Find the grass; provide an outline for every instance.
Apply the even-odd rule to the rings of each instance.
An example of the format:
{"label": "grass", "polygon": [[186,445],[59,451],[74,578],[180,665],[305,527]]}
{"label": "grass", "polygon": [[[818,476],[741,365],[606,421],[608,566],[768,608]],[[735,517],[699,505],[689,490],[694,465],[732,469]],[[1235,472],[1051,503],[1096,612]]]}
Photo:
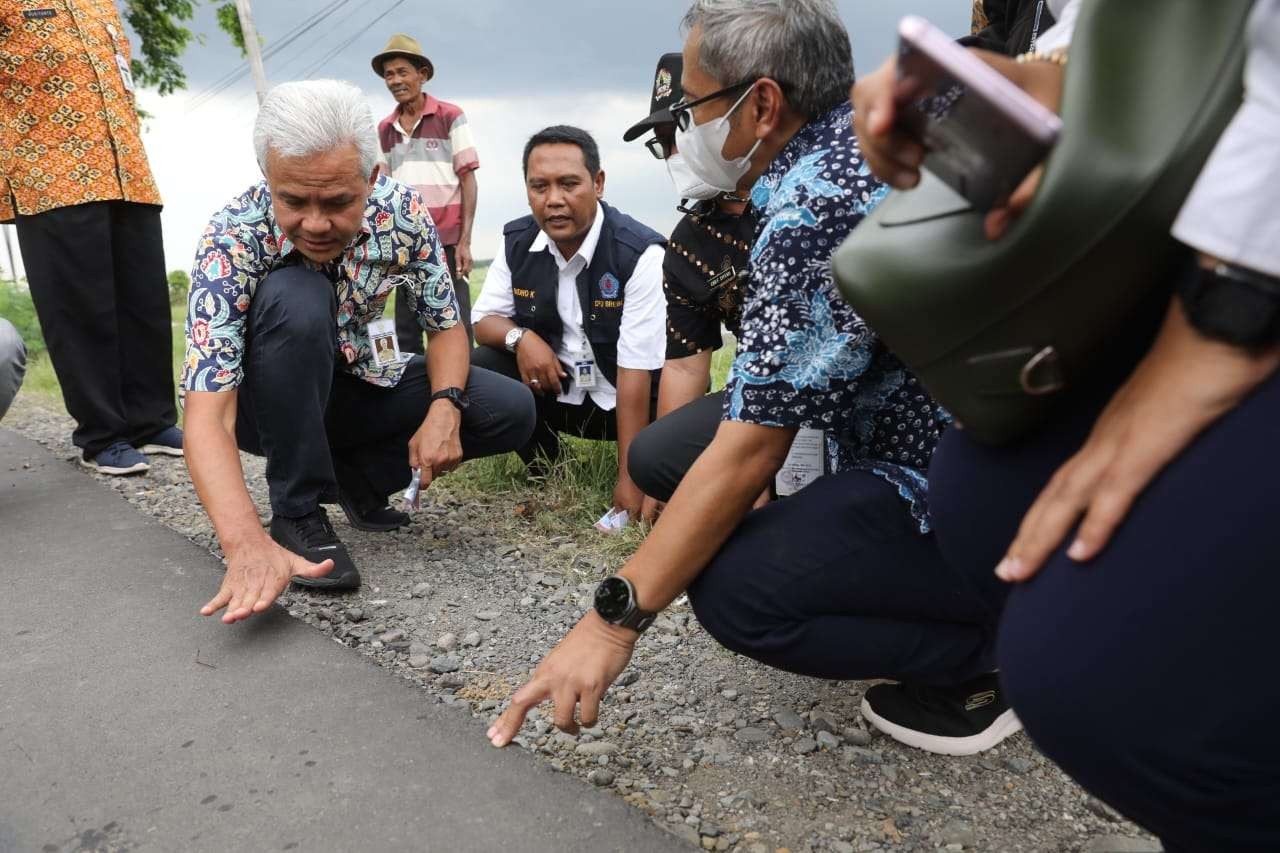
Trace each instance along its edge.
{"label": "grass", "polygon": [[[502,494],[512,502],[513,526],[543,536],[568,536],[580,540],[584,531],[595,541],[589,550],[614,558],[623,558],[636,548],[645,535],[639,527],[629,527],[618,537],[601,537],[590,527],[610,506],[617,473],[616,444],[608,442],[566,438],[563,443],[563,456],[545,483],[530,485],[526,478],[523,464],[514,453],[473,461],[449,476],[450,490],[474,497]],[[723,387],[733,356],[733,346],[727,345],[716,352],[713,361],[713,387],[717,390]],[[480,294],[487,266],[474,270],[469,281],[473,304]]]}
{"label": "grass", "polygon": [[[28,354],[27,370],[21,391],[24,396],[32,396],[47,406],[63,409],[60,385],[50,359],[35,313],[30,294],[24,283],[0,279],[0,316],[14,324],[23,338]],[[184,331],[186,303],[184,295],[171,302],[171,320],[173,332],[172,359],[176,380],[184,354]]]}
{"label": "grass", "polygon": [[[527,481],[523,465],[514,453],[470,462],[440,482],[440,487],[451,494],[491,504],[511,537],[560,538],[574,544],[564,552],[570,562],[581,553],[613,563],[627,557],[643,539],[644,531],[633,525],[618,536],[603,536],[590,527],[610,506],[617,469],[616,447],[613,443],[569,438],[564,441],[564,455],[545,482],[532,484]],[[29,354],[28,372],[22,391],[47,407],[63,409],[60,388],[45,349],[28,291],[22,285],[0,280],[0,315],[14,323],[27,343]],[[172,290],[173,362],[175,379],[179,376],[184,352],[185,296],[176,285]],[[734,349],[729,344],[716,352],[713,362],[713,388],[723,387]],[[483,285],[488,264],[478,264],[469,279],[473,305]],[[387,312],[395,310],[393,293]]]}

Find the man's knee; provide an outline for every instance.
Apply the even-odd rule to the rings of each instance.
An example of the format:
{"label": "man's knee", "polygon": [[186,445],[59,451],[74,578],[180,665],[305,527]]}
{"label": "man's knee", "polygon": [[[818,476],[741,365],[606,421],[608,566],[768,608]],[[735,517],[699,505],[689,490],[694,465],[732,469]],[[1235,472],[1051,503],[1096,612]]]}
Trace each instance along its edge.
{"label": "man's knee", "polygon": [[485,455],[515,450],[525,445],[533,434],[537,419],[536,405],[532,394],[526,386],[495,371],[477,364],[474,358],[468,384],[468,394],[476,411],[474,417],[468,419],[467,428],[473,437],[488,443],[498,442],[487,449]]}
{"label": "man's knee", "polygon": [[759,600],[748,593],[748,584],[741,583],[743,566],[722,550],[704,569],[687,590],[688,599],[698,621],[717,642],[730,651],[751,657],[757,657],[775,626],[775,619],[761,609]]}
{"label": "man's knee", "polygon": [[1114,752],[1136,744],[1144,738],[1142,730],[1150,712],[1119,701],[1114,687],[1127,679],[1116,659],[1098,655],[1088,639],[1078,632],[1099,632],[1099,625],[1079,623],[1078,630],[1058,620],[1052,612],[1057,606],[1043,590],[1030,587],[1013,592],[1000,625],[997,658],[1001,682],[1013,707],[1035,741],[1055,760],[1066,754],[1082,761],[1101,752]]}
{"label": "man's knee", "polygon": [[22,383],[26,367],[26,351],[24,342],[14,326],[6,320],[0,317],[0,418],[4,415]]}
{"label": "man's knee", "polygon": [[642,430],[635,436],[629,448],[627,461],[629,474],[632,480],[643,493],[657,500],[665,501],[670,499],[673,489],[663,473],[665,456],[659,420]]}
{"label": "man's knee", "polygon": [[0,369],[10,369],[15,368],[20,372],[24,372],[26,363],[26,350],[24,342],[17,330],[8,320],[0,317]]}
{"label": "man's knee", "polygon": [[290,266],[273,271],[262,280],[254,294],[250,310],[250,320],[253,336],[281,332],[290,337],[299,336],[309,339],[326,336],[331,339],[336,336],[336,298],[332,284],[322,273],[299,266]]}
{"label": "man's knee", "polygon": [[514,356],[506,351],[485,345],[480,345],[473,348],[470,353],[471,366],[488,370],[508,378],[518,379],[519,375],[518,367]]}

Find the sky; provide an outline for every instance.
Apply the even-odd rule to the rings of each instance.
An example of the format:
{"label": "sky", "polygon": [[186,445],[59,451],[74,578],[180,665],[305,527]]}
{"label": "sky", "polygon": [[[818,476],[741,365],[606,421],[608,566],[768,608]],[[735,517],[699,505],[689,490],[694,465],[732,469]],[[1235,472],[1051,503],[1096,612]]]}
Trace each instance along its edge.
{"label": "sky", "polygon": [[[434,4],[421,0],[253,0],[253,15],[266,52],[265,69],[269,84],[307,77],[344,78],[362,87],[377,120],[390,113],[394,103],[369,63],[391,34],[402,31],[420,39],[437,72],[426,91],[462,107],[472,127],[481,163],[473,256],[490,259],[499,248],[502,223],[528,213],[521,174],[521,150],[529,135],[550,124],[575,124],[592,132],[600,145],[606,178],[605,199],[665,234],[676,224],[675,194],[664,168],[640,143],[623,144],[622,132],[648,114],[650,87],[658,55],[681,48],[679,24],[688,0],[647,0],[641,4],[611,0],[473,0]],[[257,102],[245,62],[214,22],[212,0],[202,0],[190,28],[197,36],[182,58],[189,88],[165,97],[143,90],[139,102],[153,117],[145,122],[143,140],[165,203],[162,215],[167,268],[189,269],[200,231],[214,212],[261,177],[252,152],[251,131]],[[837,0],[850,36],[857,73],[872,71],[895,48],[895,25],[904,14],[920,14],[956,37],[967,31],[971,4],[968,0]],[[288,45],[276,48],[286,37],[331,8],[330,14]],[[216,93],[210,91],[240,68],[244,75]]]}

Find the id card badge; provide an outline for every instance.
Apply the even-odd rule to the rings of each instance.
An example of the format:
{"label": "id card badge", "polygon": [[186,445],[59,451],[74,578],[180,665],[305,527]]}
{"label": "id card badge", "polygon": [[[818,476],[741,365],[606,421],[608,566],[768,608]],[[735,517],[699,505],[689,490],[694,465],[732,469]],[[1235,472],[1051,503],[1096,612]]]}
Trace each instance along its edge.
{"label": "id card badge", "polygon": [[824,461],[825,435],[823,431],[812,428],[800,428],[797,432],[785,461],[775,478],[775,488],[779,496],[788,496],[798,492],[825,473]]}
{"label": "id card badge", "polygon": [[121,76],[124,89],[131,94],[135,93],[135,88],[129,63],[122,54],[116,52],[115,59]]}
{"label": "id card badge", "polygon": [[597,375],[594,361],[590,360],[578,360],[573,365],[575,386],[581,389],[591,389],[596,387],[597,383]]}
{"label": "id card badge", "polygon": [[597,386],[597,375],[594,357],[589,344],[585,342],[585,332],[584,334],[584,343],[573,365],[573,378],[576,387],[580,389],[591,389]]}
{"label": "id card badge", "polygon": [[117,42],[119,36],[118,32],[113,25],[107,23],[106,28],[114,45],[116,43],[115,61],[119,71],[124,89],[131,94],[135,93],[135,86],[131,71],[130,63],[119,49]]}
{"label": "id card badge", "polygon": [[374,363],[379,367],[385,367],[400,363],[401,357],[394,322],[386,318],[381,318],[368,324],[368,330]]}

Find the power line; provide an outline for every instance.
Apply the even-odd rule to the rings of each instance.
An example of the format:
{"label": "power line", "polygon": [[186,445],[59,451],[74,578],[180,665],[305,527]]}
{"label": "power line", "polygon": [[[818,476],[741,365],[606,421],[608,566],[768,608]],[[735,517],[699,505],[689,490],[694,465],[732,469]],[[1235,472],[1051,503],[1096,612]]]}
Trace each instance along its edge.
{"label": "power line", "polygon": [[396,0],[389,7],[380,14],[372,19],[348,39],[341,43],[309,68],[302,75],[303,79],[308,79],[331,59],[351,45],[383,18],[396,8],[403,4],[406,0]]}
{"label": "power line", "polygon": [[[293,29],[263,52],[263,60],[273,58],[342,7],[348,4],[352,0],[335,0],[323,8],[308,22]],[[195,96],[188,103],[187,113],[193,111],[209,102],[247,74],[250,69],[247,64],[238,66]]]}
{"label": "power line", "polygon": [[[357,5],[332,22],[332,26],[329,31],[317,37],[316,46],[321,41],[325,40],[330,33],[337,33],[340,39],[348,30],[344,29],[344,24],[354,18],[363,14],[365,10]],[[276,70],[281,79],[291,79],[291,70],[299,67],[303,61],[310,62],[310,58],[303,52],[297,52],[289,58]]]}

